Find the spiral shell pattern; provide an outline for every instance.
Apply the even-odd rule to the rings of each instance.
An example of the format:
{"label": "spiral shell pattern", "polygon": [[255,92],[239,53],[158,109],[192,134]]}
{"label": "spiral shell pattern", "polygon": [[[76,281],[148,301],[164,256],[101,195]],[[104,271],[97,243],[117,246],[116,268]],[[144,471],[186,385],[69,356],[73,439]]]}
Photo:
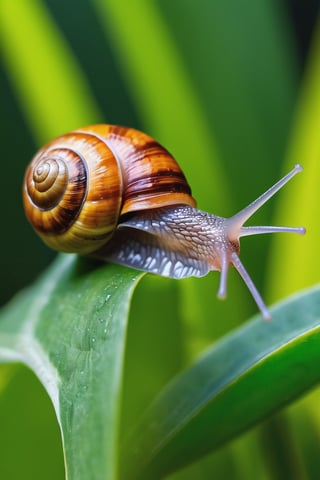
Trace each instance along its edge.
{"label": "spiral shell pattern", "polygon": [[94,251],[104,244],[112,235],[118,219],[121,203],[122,180],[117,161],[112,153],[101,139],[93,139],[91,135],[75,132],[63,136],[47,145],[38,153],[27,169],[25,177],[23,197],[26,214],[33,227],[47,244],[53,248],[61,251],[85,254]]}
{"label": "spiral shell pattern", "polygon": [[85,254],[95,252],[110,239],[122,215],[177,204],[195,206],[195,202],[191,195],[191,190],[178,164],[168,152],[152,138],[141,132],[128,128],[101,124],[83,128],[57,138],[41,149],[31,162],[26,172],[23,193],[24,205],[27,217],[36,231],[49,246],[60,251]]}

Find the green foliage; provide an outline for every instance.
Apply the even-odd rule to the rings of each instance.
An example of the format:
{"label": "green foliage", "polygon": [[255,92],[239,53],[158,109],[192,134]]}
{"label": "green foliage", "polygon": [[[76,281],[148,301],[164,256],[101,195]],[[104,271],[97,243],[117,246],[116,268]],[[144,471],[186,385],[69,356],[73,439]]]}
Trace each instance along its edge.
{"label": "green foliage", "polygon": [[[239,327],[256,309],[240,279],[230,271],[228,300],[222,304],[214,298],[218,280],[215,274],[203,279],[178,282],[146,276],[131,270],[111,265],[100,265],[72,256],[60,256],[34,284],[15,296],[0,312],[0,358],[4,365],[0,369],[0,476],[9,479],[64,478],[60,430],[68,479],[157,478],[164,474],[175,480],[218,477],[240,479],[317,478],[320,467],[316,447],[320,430],[318,389],[294,403],[296,397],[316,385],[319,378],[319,288],[314,288],[287,299],[273,309],[273,322],[265,324],[259,317]],[[1,304],[24,286],[31,283],[53,257],[25,223],[19,196],[24,169],[36,148],[54,136],[83,125],[101,121],[133,126],[147,131],[170,149],[184,169],[200,208],[227,217],[245,205],[299,161],[306,170],[256,217],[255,224],[305,224],[309,234],[304,238],[290,236],[243,239],[242,256],[254,280],[274,300],[318,282],[318,224],[317,217],[320,137],[319,26],[315,28],[306,71],[301,65],[290,16],[281,3],[268,0],[250,2],[121,0],[70,1],[58,0],[0,0],[2,168],[4,181],[0,191],[5,229],[1,241]],[[236,436],[257,424],[261,425],[233,441]],[[265,418],[277,411],[281,412],[266,423]],[[7,365],[19,362],[29,369]]]}
{"label": "green foliage", "polygon": [[[61,430],[68,478],[118,478],[119,465],[124,478],[155,478],[183,466],[216,448],[300,394],[319,380],[319,289],[313,290],[285,303],[274,310],[272,324],[262,324],[260,317],[218,342],[203,357],[170,383],[153,403],[124,444],[118,466],[118,447],[121,405],[120,398],[128,309],[133,288],[140,275],[132,270],[110,265],[98,268],[72,256],[61,256],[33,287],[20,294],[2,313],[0,335],[0,358],[3,362],[12,361],[23,362],[34,371],[46,389],[53,403]],[[266,396],[266,387],[272,386]]]}
{"label": "green foliage", "polygon": [[[242,431],[289,402],[302,392],[311,387],[320,380],[319,361],[319,316],[320,292],[318,288],[304,293],[277,306],[272,312],[274,322],[262,325],[260,317],[235,330],[212,347],[186,371],[171,382],[158,396],[124,444],[123,451],[124,478],[141,478],[141,469],[146,469],[149,474],[148,478],[163,474],[189,463],[220,446]],[[303,313],[308,309],[308,317]],[[133,460],[128,462],[131,453]]]}
{"label": "green foliage", "polygon": [[134,271],[109,265],[102,268],[93,268],[71,256],[61,256],[33,287],[12,301],[2,314],[0,338],[0,357],[3,362],[10,361],[23,362],[34,371],[46,389],[53,403],[61,430],[66,460],[66,472],[69,478],[116,478],[116,466],[121,383],[128,310],[132,289],[140,274]]}

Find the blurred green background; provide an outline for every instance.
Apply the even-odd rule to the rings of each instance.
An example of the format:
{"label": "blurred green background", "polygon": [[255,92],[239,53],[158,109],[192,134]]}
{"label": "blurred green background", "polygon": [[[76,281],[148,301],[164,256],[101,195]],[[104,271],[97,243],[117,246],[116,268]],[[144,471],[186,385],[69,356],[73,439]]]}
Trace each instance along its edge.
{"label": "blurred green background", "polygon": [[[318,281],[317,240],[314,219],[319,171],[319,63],[320,51],[318,19],[319,1],[302,2],[271,0],[248,1],[188,0],[91,0],[0,0],[0,74],[2,170],[1,200],[3,220],[1,240],[0,301],[2,305],[16,292],[31,282],[50,262],[55,254],[42,244],[25,220],[21,203],[21,188],[24,170],[36,149],[53,137],[86,124],[101,122],[133,126],[154,136],[172,152],[184,169],[200,208],[227,217],[258,196],[296,162],[303,163],[305,170],[286,191],[257,214],[254,223],[304,224],[311,231],[305,239],[284,238],[274,241],[269,237],[249,238],[242,243],[242,258],[257,285],[270,301]],[[197,352],[255,312],[256,307],[238,276],[230,272],[228,302],[220,303],[214,297],[218,282],[218,275],[195,281],[176,282],[147,278],[142,281],[135,296],[128,338],[127,366],[124,387],[124,427],[169,377],[189,362]],[[49,401],[31,374],[21,370],[0,397],[0,474],[4,478],[19,478],[19,467],[25,478],[43,478],[45,468],[47,478],[64,478],[58,430]],[[265,450],[255,447],[254,461],[242,455],[235,457],[227,450],[182,474],[180,478],[206,478],[206,462],[213,462],[221,478],[318,478],[320,470],[309,447],[320,432],[304,428],[302,446],[292,439],[288,423],[281,418],[268,423],[258,435]],[[279,442],[274,442],[283,456],[289,454],[285,446],[294,444],[296,477],[293,471],[272,473],[277,452],[271,440],[275,434]],[[294,413],[295,429],[313,422],[315,400],[306,399],[302,413]],[[254,443],[255,433],[234,447],[239,453]],[[20,466],[14,463],[12,453],[18,450],[22,460]],[[137,394],[132,387],[138,378],[143,386]],[[154,309],[166,320],[157,323]],[[4,385],[12,370],[3,370]],[[49,456],[51,467],[44,467]],[[17,436],[21,441],[21,448],[17,446]]]}
{"label": "blurred green background", "polygon": [[[13,293],[33,279],[54,256],[35,236],[24,219],[20,193],[24,169],[37,148],[54,136],[84,124],[102,122],[133,126],[147,131],[166,143],[182,164],[188,164],[188,177],[200,207],[225,216],[244,205],[277,179],[281,173],[299,90],[317,11],[317,1],[303,6],[285,1],[234,2],[200,1],[196,7],[191,1],[132,2],[90,1],[35,0],[11,2],[1,0],[1,143],[3,147],[3,179],[1,192],[4,219],[1,242],[1,303],[5,302]],[[209,172],[196,173],[196,186],[193,179],[194,170],[201,165],[194,140],[190,151],[188,143],[195,120],[190,117],[196,113],[210,138],[205,143],[213,145],[212,163],[218,163],[228,190],[227,198],[215,198]],[[253,273],[258,256],[262,263],[253,275],[262,277],[266,258],[264,253],[269,240],[261,238],[254,240],[255,255],[247,255],[248,267]],[[265,207],[262,214],[264,221],[270,220],[276,201]],[[176,152],[184,148],[183,143],[189,158],[180,158]],[[150,31],[142,31],[152,15]],[[184,88],[177,97],[173,97],[177,87]],[[215,203],[204,197],[210,191]],[[165,117],[159,118],[160,103]],[[68,67],[65,79],[63,68],[66,63]],[[202,154],[205,147],[197,145]],[[158,31],[152,31],[153,21]],[[190,105],[180,105],[185,99]],[[150,85],[154,81],[153,92]]]}

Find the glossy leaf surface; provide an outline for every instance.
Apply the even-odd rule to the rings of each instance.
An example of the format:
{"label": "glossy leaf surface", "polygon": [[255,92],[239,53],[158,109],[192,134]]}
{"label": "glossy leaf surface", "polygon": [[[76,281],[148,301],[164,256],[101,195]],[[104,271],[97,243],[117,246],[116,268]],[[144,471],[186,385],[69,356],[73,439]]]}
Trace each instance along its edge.
{"label": "glossy leaf surface", "polygon": [[116,463],[122,369],[128,309],[132,291],[140,275],[135,271],[109,265],[97,269],[73,256],[61,256],[33,287],[19,295],[0,314],[0,359],[4,362],[20,361],[28,365],[37,375],[45,387],[54,405],[61,430],[65,452],[67,475],[69,479],[87,479],[116,478],[117,467]]}

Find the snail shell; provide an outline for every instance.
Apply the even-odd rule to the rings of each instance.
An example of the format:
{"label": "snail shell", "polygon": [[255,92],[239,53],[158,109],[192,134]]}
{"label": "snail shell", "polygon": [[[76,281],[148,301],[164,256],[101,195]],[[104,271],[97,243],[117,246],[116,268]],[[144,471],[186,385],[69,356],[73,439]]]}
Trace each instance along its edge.
{"label": "snail shell", "polygon": [[195,206],[195,202],[191,195],[191,190],[179,166],[169,152],[147,135],[134,129],[101,124],[83,128],[61,136],[44,146],[33,159],[26,172],[23,193],[25,212],[30,222],[47,245],[60,251],[86,254],[96,251],[111,238],[121,217],[132,212],[179,204]]}
{"label": "snail shell", "polygon": [[271,317],[260,295],[239,258],[240,237],[264,233],[283,232],[305,233],[305,228],[264,226],[248,227],[242,226],[251,216],[302,168],[299,164],[290,172],[248,206],[230,218],[225,218],[196,209],[190,188],[181,169],[169,152],[148,135],[130,128],[100,124],[87,127],[65,134],[49,143],[38,152],[26,171],[23,192],[24,205],[27,217],[36,231],[49,246],[60,251],[86,254],[161,275],[179,279],[191,276],[202,276],[213,270],[221,271],[218,295],[221,299],[226,296],[227,270],[231,264],[238,270],[266,320]]}

